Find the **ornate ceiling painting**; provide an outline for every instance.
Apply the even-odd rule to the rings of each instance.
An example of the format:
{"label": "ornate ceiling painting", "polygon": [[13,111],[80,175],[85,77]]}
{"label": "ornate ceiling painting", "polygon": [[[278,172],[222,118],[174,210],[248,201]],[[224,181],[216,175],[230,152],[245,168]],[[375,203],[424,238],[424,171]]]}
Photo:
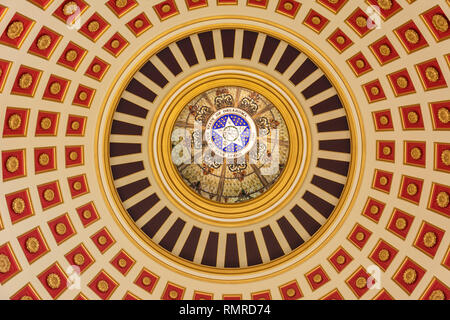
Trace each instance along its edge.
{"label": "ornate ceiling painting", "polygon": [[2,179],[0,186],[0,299],[449,299],[450,259],[450,90],[449,1],[381,0],[169,0],[163,1],[107,0],[2,0],[0,6],[0,113]]}

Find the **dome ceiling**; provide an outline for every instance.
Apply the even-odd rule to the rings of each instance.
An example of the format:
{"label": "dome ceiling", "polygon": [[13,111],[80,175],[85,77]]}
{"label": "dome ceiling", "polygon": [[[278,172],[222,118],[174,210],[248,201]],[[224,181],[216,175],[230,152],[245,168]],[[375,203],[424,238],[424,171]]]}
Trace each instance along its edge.
{"label": "dome ceiling", "polygon": [[0,299],[449,299],[450,227],[450,104],[449,1],[379,0],[310,0],[169,0],[150,3],[138,0],[30,0],[21,2],[5,0],[0,5],[0,112],[2,179],[0,186]]}

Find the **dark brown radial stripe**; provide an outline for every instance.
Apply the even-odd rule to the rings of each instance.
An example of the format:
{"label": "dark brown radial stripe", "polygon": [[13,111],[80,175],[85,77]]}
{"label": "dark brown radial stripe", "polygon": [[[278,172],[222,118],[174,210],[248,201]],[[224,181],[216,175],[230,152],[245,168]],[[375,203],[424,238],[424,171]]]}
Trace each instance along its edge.
{"label": "dark brown radial stripe", "polygon": [[275,66],[275,70],[283,74],[296,58],[299,56],[300,52],[296,49],[289,45],[288,45],[285,50],[278,63],[276,67]]}
{"label": "dark brown radial stripe", "polygon": [[153,238],[156,233],[161,227],[171,214],[171,211],[166,207],[165,207],[159,211],[156,215],[141,228],[141,230],[145,233],[151,238]]}
{"label": "dark brown radial stripe", "polygon": [[234,56],[235,38],[235,30],[233,29],[225,29],[221,30],[221,36],[223,52],[224,58],[231,58]]}
{"label": "dark brown radial stripe", "polygon": [[121,98],[117,107],[116,111],[122,113],[138,117],[145,119],[147,117],[148,111],[148,110],[127,100],[123,98]]}
{"label": "dark brown radial stripe", "polygon": [[158,57],[164,65],[169,69],[171,73],[175,76],[182,72],[182,69],[169,47],[167,47],[156,54]]}
{"label": "dark brown radial stripe", "polygon": [[290,247],[293,250],[298,247],[302,244],[304,243],[304,241],[294,228],[285,217],[281,217],[277,222]]}
{"label": "dark brown radial stripe", "polygon": [[333,205],[314,194],[308,191],[307,190],[303,196],[303,199],[308,203],[315,209],[323,216],[328,219],[330,215],[331,214],[335,207]]}
{"label": "dark brown radial stripe", "polygon": [[138,135],[138,136],[142,135],[143,127],[141,126],[117,120],[113,120],[112,126],[111,129],[111,134],[130,135]]}
{"label": "dark brown radial stripe", "polygon": [[142,200],[131,207],[127,209],[128,212],[133,219],[135,221],[136,221],[157,204],[160,200],[156,193],[153,193],[153,194]]}
{"label": "dark brown radial stripe", "polygon": [[317,167],[333,172],[339,174],[343,176],[347,176],[348,175],[349,167],[349,162],[337,160],[330,159],[318,158],[317,165]]}
{"label": "dark brown radial stripe", "polygon": [[126,89],[126,91],[127,91],[148,101],[152,103],[153,103],[155,99],[157,96],[154,92],[137,80],[133,78],[128,85]]}
{"label": "dark brown radial stripe", "polygon": [[318,222],[311,217],[306,211],[297,205],[295,205],[291,210],[292,213],[295,217],[305,229],[308,233],[308,234],[312,236],[321,226]]}
{"label": "dark brown radial stripe", "polygon": [[198,245],[199,240],[201,233],[202,230],[200,228],[193,226],[181,251],[179,255],[183,258],[190,261],[193,261]]}
{"label": "dark brown radial stripe", "polygon": [[260,253],[256,239],[256,238],[253,231],[249,231],[244,233],[246,251],[247,261],[248,266],[250,266],[257,265],[262,263],[262,259]]}
{"label": "dark brown radial stripe", "polygon": [[110,143],[110,157],[122,156],[125,155],[132,154],[141,153],[141,144],[137,143]]}
{"label": "dark brown radial stripe", "polygon": [[144,170],[144,165],[142,161],[138,161],[136,162],[126,163],[122,164],[114,165],[111,166],[111,170],[113,177],[114,180],[133,174],[140,171]]}
{"label": "dark brown radial stripe", "polygon": [[316,186],[339,199],[340,195],[341,196],[344,186],[343,184],[315,175],[314,175],[312,179],[311,183]]}
{"label": "dark brown radial stripe", "polygon": [[272,57],[280,42],[280,40],[266,35],[266,37],[261,53],[259,60],[259,62],[264,64],[267,65],[270,61]]}
{"label": "dark brown radial stripe", "polygon": [[346,153],[350,153],[351,147],[350,143],[350,139],[338,139],[336,140],[320,140],[319,143],[319,148],[320,150],[337,152]]}
{"label": "dark brown radial stripe", "polygon": [[177,41],[177,45],[184,57],[186,61],[191,67],[194,65],[198,64],[198,60],[194,49],[190,37]]}
{"label": "dark brown radial stripe", "polygon": [[236,234],[227,234],[226,246],[225,257],[225,267],[230,268],[236,268],[240,266],[238,250],[237,238]]}
{"label": "dark brown radial stripe", "polygon": [[308,58],[307,58],[294,73],[290,78],[289,80],[296,86],[310,75],[316,70],[319,68]]}
{"label": "dark brown radial stripe", "polygon": [[164,88],[168,81],[160,71],[154,66],[152,62],[148,61],[141,68],[139,71],[147,77],[161,88]]}
{"label": "dark brown radial stripe", "polygon": [[307,99],[309,99],[318,94],[332,87],[332,85],[328,79],[325,75],[322,75],[322,76],[308,87],[302,91],[303,96]]}
{"label": "dark brown radial stripe", "polygon": [[270,259],[273,260],[284,255],[284,253],[277,239],[270,226],[266,226],[261,228],[262,233],[269,255]]}
{"label": "dark brown radial stripe", "polygon": [[348,117],[344,116],[342,117],[336,118],[321,122],[316,124],[318,132],[328,132],[341,131],[345,131],[349,130],[347,118]]}
{"label": "dark brown radial stripe", "polygon": [[212,31],[207,31],[209,32],[198,33],[198,37],[204,53],[206,61],[207,60],[212,60],[216,58],[215,53],[215,49],[214,44],[213,35]]}
{"label": "dark brown radial stripe", "polygon": [[213,232],[209,232],[209,234],[205,248],[202,260],[202,264],[210,266],[216,266],[217,262],[218,243],[219,233]]}
{"label": "dark brown radial stripe", "polygon": [[335,95],[318,103],[311,107],[311,109],[314,115],[316,115],[320,114],[339,109],[343,108],[342,103],[340,99],[337,95]]}
{"label": "dark brown radial stripe", "polygon": [[150,186],[150,182],[149,182],[148,178],[144,178],[140,180],[138,180],[118,188],[117,189],[118,194],[121,200],[124,201],[128,200],[130,198],[136,194],[142,191]]}
{"label": "dark brown radial stripe", "polygon": [[246,30],[243,34],[242,51],[241,58],[244,59],[251,60],[254,50],[258,35],[258,33]]}
{"label": "dark brown radial stripe", "polygon": [[178,218],[168,231],[163,238],[159,243],[162,247],[169,251],[172,251],[185,225],[185,221],[179,218]]}

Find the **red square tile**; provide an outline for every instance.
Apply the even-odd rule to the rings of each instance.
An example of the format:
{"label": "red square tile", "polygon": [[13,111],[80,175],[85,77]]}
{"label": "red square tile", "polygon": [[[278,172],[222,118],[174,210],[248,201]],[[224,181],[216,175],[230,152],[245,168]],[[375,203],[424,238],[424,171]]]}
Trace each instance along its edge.
{"label": "red square tile", "polygon": [[65,79],[57,76],[55,75],[51,75],[43,95],[42,99],[47,100],[58,102],[63,102],[70,84],[70,80]]}
{"label": "red square tile", "polygon": [[325,7],[330,10],[334,13],[338,13],[342,8],[348,1],[349,0],[337,0],[333,1],[325,0],[317,0],[319,3]]}
{"label": "red square tile", "polygon": [[376,223],[378,223],[381,218],[382,215],[385,208],[386,204],[373,198],[369,197],[363,210],[362,216],[363,215]]}
{"label": "red square tile", "polygon": [[372,52],[377,59],[380,64],[380,65],[384,65],[395,60],[399,58],[398,52],[397,52],[392,44],[389,39],[385,36],[370,45],[370,48]]}
{"label": "red square tile", "polygon": [[21,267],[17,260],[9,242],[0,246],[0,259],[2,267],[0,274],[0,284],[4,285],[6,282],[22,271]]}
{"label": "red square tile", "polygon": [[438,4],[425,12],[421,14],[421,17],[434,37],[437,42],[442,41],[446,39],[450,38],[450,30],[448,27],[449,19]]}
{"label": "red square tile", "polygon": [[20,149],[18,150],[12,150],[2,151],[2,171],[3,181],[7,181],[23,177],[27,175],[26,167],[26,163],[25,159],[26,151],[25,149]]}
{"label": "red square tile", "polygon": [[46,10],[48,7],[54,0],[27,0],[30,2],[34,4],[40,8],[44,10]]}
{"label": "red square tile", "polygon": [[52,171],[57,169],[56,147],[42,147],[40,148],[35,148],[34,151],[35,175],[36,174]]}
{"label": "red square tile", "polygon": [[82,26],[79,30],[80,34],[81,33],[89,39],[94,42],[96,42],[106,31],[110,26],[110,25],[99,13],[95,12]]}
{"label": "red square tile", "polygon": [[448,143],[435,143],[434,146],[435,146],[434,157],[434,169],[436,170],[450,173],[450,144]]}
{"label": "red square tile", "polygon": [[74,115],[69,115],[67,123],[66,134],[68,136],[84,136],[85,132],[86,124],[86,117]]}
{"label": "red square tile", "polygon": [[0,22],[8,10],[8,7],[4,6],[0,4]]}
{"label": "red square tile", "polygon": [[73,299],[76,300],[83,301],[88,300],[86,296],[82,293],[80,293]]}
{"label": "red square tile", "polygon": [[304,24],[316,32],[319,33],[325,28],[329,21],[328,19],[314,10],[311,9],[308,14],[305,18],[303,22]]}
{"label": "red square tile", "polygon": [[104,271],[102,269],[102,271],[98,273],[96,277],[88,284],[89,288],[97,294],[100,298],[104,300],[108,300],[117,288],[118,287],[118,283],[110,276]]}
{"label": "red square tile", "polygon": [[[358,36],[363,37],[369,33],[372,29],[374,29],[375,24],[361,8],[357,8],[346,20],[346,22],[355,32]],[[373,28],[369,28],[369,26],[371,27]]]}
{"label": "red square tile", "polygon": [[38,278],[42,284],[46,289],[53,299],[57,299],[67,288],[67,282],[68,278],[57,262],[48,268],[38,276]]}
{"label": "red square tile", "polygon": [[25,137],[27,134],[28,123],[30,111],[29,109],[7,107],[5,113],[5,118],[3,130],[3,137]]}
{"label": "red square tile", "polygon": [[155,12],[161,21],[162,21],[178,14],[180,14],[179,13],[178,9],[174,0],[168,0],[161,2],[153,6],[153,8]]}
{"label": "red square tile", "polygon": [[279,287],[280,293],[282,297],[283,300],[297,300],[303,297],[302,291],[301,290],[296,280],[290,282]]}
{"label": "red square tile", "polygon": [[377,0],[367,0],[368,3],[373,6],[377,6],[374,12],[379,13],[384,20],[386,20],[390,18],[402,9],[402,8],[396,0],[393,0],[381,2]]}
{"label": "red square tile", "polygon": [[395,208],[387,225],[387,229],[404,240],[405,240],[410,230],[414,220],[414,216],[405,212]]}
{"label": "red square tile", "polygon": [[432,59],[421,63],[415,66],[417,71],[419,75],[423,86],[426,91],[436,89],[448,87],[446,81],[440,67],[436,59]]}
{"label": "red square tile", "polygon": [[374,123],[376,131],[393,131],[394,128],[391,113],[389,109],[385,109],[387,110],[382,110],[375,112],[372,113],[374,121]]}
{"label": "red square tile", "polygon": [[227,301],[234,300],[242,300],[242,295],[240,294],[223,294],[222,296],[222,300],[229,300]]}
{"label": "red square tile", "polygon": [[30,283],[27,283],[26,285],[12,296],[9,298],[12,300],[41,300],[41,299],[35,290]]}
{"label": "red square tile", "polygon": [[137,37],[139,36],[152,27],[152,24],[145,13],[143,11],[142,13],[138,15],[126,24],[126,25],[133,34]]}
{"label": "red square tile", "polygon": [[346,281],[347,284],[353,293],[359,298],[360,298],[369,290],[369,286],[374,284],[370,284],[370,279],[372,279],[362,266],[359,269],[349,277]]}
{"label": "red square tile", "polygon": [[[186,5],[189,10],[191,10],[208,6],[208,4],[207,0],[186,0]],[[248,0],[247,3],[248,6],[254,6],[259,7],[266,8],[268,0]]]}
{"label": "red square tile", "polygon": [[3,92],[4,86],[6,82],[12,63],[13,62],[1,59],[0,60],[0,93]]}
{"label": "red square tile", "polygon": [[398,38],[407,52],[407,53],[411,53],[426,47],[428,46],[428,43],[418,27],[412,20],[410,20],[394,30],[395,33]]}
{"label": "red square tile", "polygon": [[63,201],[58,181],[53,181],[53,182],[42,184],[37,186],[38,192],[42,207],[43,210],[47,210],[64,202]]}
{"label": "red square tile", "polygon": [[80,84],[77,89],[73,99],[72,104],[78,106],[83,107],[90,108],[92,102],[94,98],[96,91],[96,90],[86,86]]}
{"label": "red square tile", "polygon": [[97,233],[92,236],[91,235],[91,239],[97,247],[102,254],[108,250],[115,242],[115,241],[110,234],[106,228],[100,229]]}
{"label": "red square tile", "polygon": [[65,146],[65,160],[66,168],[70,167],[79,166],[84,164],[84,147],[83,145],[79,145],[77,146]]}
{"label": "red square tile", "polygon": [[416,263],[407,257],[402,264],[395,274],[392,279],[410,296],[414,290],[417,286],[423,277],[426,271]]}
{"label": "red square tile", "polygon": [[376,169],[374,175],[373,183],[372,184],[372,188],[386,193],[390,193],[393,177],[393,173]]}
{"label": "red square tile", "polygon": [[339,273],[343,270],[353,261],[353,257],[344,249],[340,246],[328,259],[328,260],[338,273]]}
{"label": "red square tile", "polygon": [[424,123],[423,116],[422,114],[420,105],[413,105],[409,106],[404,106],[399,108],[402,124],[403,130],[424,130]]}
{"label": "red square tile", "polygon": [[159,277],[150,271],[145,268],[144,267],[134,282],[135,284],[144,290],[151,294],[153,291],[159,279]]}
{"label": "red square tile", "polygon": [[321,266],[318,266],[306,274],[305,276],[310,286],[313,291],[319,288],[331,280],[325,271]]}
{"label": "red square tile", "polygon": [[58,64],[68,68],[72,70],[76,71],[87,53],[87,50],[76,44],[72,42],[69,42],[57,62]]}
{"label": "red square tile", "polygon": [[295,18],[301,6],[301,3],[297,1],[293,0],[279,0],[278,4],[276,8],[276,12],[287,16],[291,18]]}
{"label": "red square tile", "polygon": [[142,300],[139,298],[135,295],[129,292],[127,292],[122,299],[123,300]]}
{"label": "red square tile", "polygon": [[328,42],[340,53],[344,52],[347,49],[352,45],[353,45],[353,41],[340,29],[338,28],[327,38]]}
{"label": "red square tile", "polygon": [[28,188],[22,190],[13,192],[5,195],[6,203],[7,204],[10,217],[12,224],[14,224],[27,218],[34,215],[34,212],[30,196]]}
{"label": "red square tile", "polygon": [[396,97],[414,93],[416,92],[413,82],[407,70],[406,69],[402,69],[402,70],[397,71],[388,75],[387,77],[388,79],[392,89]]}
{"label": "red square tile", "polygon": [[25,40],[35,23],[35,21],[16,12],[8,24],[4,31],[0,36],[0,43],[14,48],[19,49]]}
{"label": "red square tile", "polygon": [[95,57],[89,66],[85,73],[85,75],[89,77],[98,81],[101,81],[107,72],[111,65],[98,57]]}
{"label": "red square tile", "polygon": [[372,251],[369,256],[370,259],[384,271],[386,271],[391,264],[398,252],[398,250],[391,245],[385,241],[380,239]]}
{"label": "red square tile", "polygon": [[62,36],[54,31],[44,26],[41,29],[33,42],[30,47],[28,51],[30,53],[38,56],[45,59],[49,59],[53,53],[62,38]]}
{"label": "red square tile", "polygon": [[121,250],[110,262],[119,272],[125,276],[131,269],[135,263],[135,260],[127,253],[123,250]]}
{"label": "red square tile", "polygon": [[10,94],[33,97],[34,95],[42,75],[42,71],[27,66],[21,65],[18,72]]}
{"label": "red square tile", "polygon": [[39,227],[31,230],[17,237],[19,243],[23,251],[28,262],[31,264],[44,255],[49,252],[49,248],[45,240]]}
{"label": "red square tile", "polygon": [[107,41],[103,47],[106,51],[115,57],[118,57],[128,45],[129,44],[127,40],[118,32],[117,32]]}
{"label": "red square tile", "polygon": [[363,87],[364,92],[369,103],[372,103],[387,99],[384,91],[379,80],[378,79],[371,82],[364,84]]}
{"label": "red square tile", "polygon": [[338,289],[335,289],[321,298],[319,299],[322,300],[344,300],[343,296],[340,293]]}
{"label": "red square tile", "polygon": [[65,255],[65,257],[70,265],[77,266],[79,269],[81,275],[84,271],[85,271],[94,263],[94,259],[84,245],[85,244],[80,244],[73,249]]}
{"label": "red square tile", "polygon": [[434,102],[429,104],[431,113],[433,120],[433,128],[436,130],[450,130],[450,101],[442,101],[440,102]]}
{"label": "red square tile", "polygon": [[80,175],[67,178],[70,191],[72,199],[86,194],[89,193],[89,190],[87,182],[86,176],[87,175],[84,174]]}
{"label": "red square tile", "polygon": [[449,287],[444,284],[444,283],[440,281],[435,277],[433,277],[433,279],[423,294],[420,299],[423,300],[449,300],[450,298],[450,291]]}
{"label": "red square tile", "polygon": [[369,230],[365,228],[361,225],[360,224],[356,224],[351,232],[347,238],[348,240],[361,250],[365,245],[369,239],[372,234]]}
{"label": "red square tile", "polygon": [[423,221],[414,243],[414,246],[421,251],[432,258],[434,258],[436,254],[440,244],[444,236],[445,232],[444,230],[440,228],[425,221]]}
{"label": "red square tile", "polygon": [[[251,294],[251,300],[272,300],[271,294],[269,289],[264,291],[256,292]],[[211,301],[212,299],[212,293],[211,295]]]}
{"label": "red square tile", "polygon": [[425,167],[426,155],[426,142],[414,141],[404,141],[404,164],[416,166],[421,167]]}
{"label": "red square tile", "polygon": [[61,3],[61,5],[54,11],[53,15],[68,25],[72,25],[89,7],[84,0],[66,0]]}
{"label": "red square tile", "polygon": [[394,300],[394,298],[384,289],[382,289],[374,298],[373,300]]}
{"label": "red square tile", "polygon": [[161,300],[182,300],[185,292],[185,288],[169,282],[168,281],[161,297]]}
{"label": "red square tile", "polygon": [[377,159],[378,160],[392,162],[396,161],[395,160],[395,141],[377,141],[376,151]]}
{"label": "red square tile", "polygon": [[403,174],[400,188],[398,197],[402,199],[413,203],[417,205],[419,204],[423,186],[423,181],[424,180],[404,175]]}
{"label": "red square tile", "polygon": [[373,70],[370,64],[362,53],[361,51],[346,61],[349,64],[356,76],[360,76],[364,74]]}
{"label": "red square tile", "polygon": [[450,270],[450,247],[449,247],[441,264],[445,267]]}
{"label": "red square tile", "polygon": [[36,124],[37,122],[35,133],[36,136],[56,136],[58,127],[59,119],[59,113],[55,112],[45,111],[39,111]]}
{"label": "red square tile", "polygon": [[99,216],[97,211],[93,202],[90,202],[86,204],[77,208],[76,210],[82,223],[84,227],[86,227],[99,220]]}
{"label": "red square tile", "polygon": [[48,227],[49,225],[50,230],[54,237],[57,244],[59,245],[71,237],[76,233],[71,221],[67,213],[64,214],[53,219],[48,222]]}
{"label": "red square tile", "polygon": [[120,18],[121,17],[130,11],[138,5],[137,1],[135,0],[119,1],[119,2],[115,0],[109,0],[106,4],[115,14],[116,16]]}
{"label": "red square tile", "polygon": [[217,5],[237,5],[238,0],[217,0]]}

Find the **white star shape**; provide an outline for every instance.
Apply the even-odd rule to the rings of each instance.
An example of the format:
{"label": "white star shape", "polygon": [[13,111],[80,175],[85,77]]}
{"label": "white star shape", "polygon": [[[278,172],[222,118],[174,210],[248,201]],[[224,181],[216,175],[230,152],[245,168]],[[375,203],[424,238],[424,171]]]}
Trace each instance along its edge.
{"label": "white star shape", "polygon": [[244,146],[243,142],[241,138],[242,133],[247,129],[247,126],[243,125],[244,126],[238,126],[234,124],[230,117],[228,117],[225,126],[219,129],[214,129],[214,132],[222,138],[223,144],[222,148],[224,149],[226,148],[233,143],[243,148]]}

